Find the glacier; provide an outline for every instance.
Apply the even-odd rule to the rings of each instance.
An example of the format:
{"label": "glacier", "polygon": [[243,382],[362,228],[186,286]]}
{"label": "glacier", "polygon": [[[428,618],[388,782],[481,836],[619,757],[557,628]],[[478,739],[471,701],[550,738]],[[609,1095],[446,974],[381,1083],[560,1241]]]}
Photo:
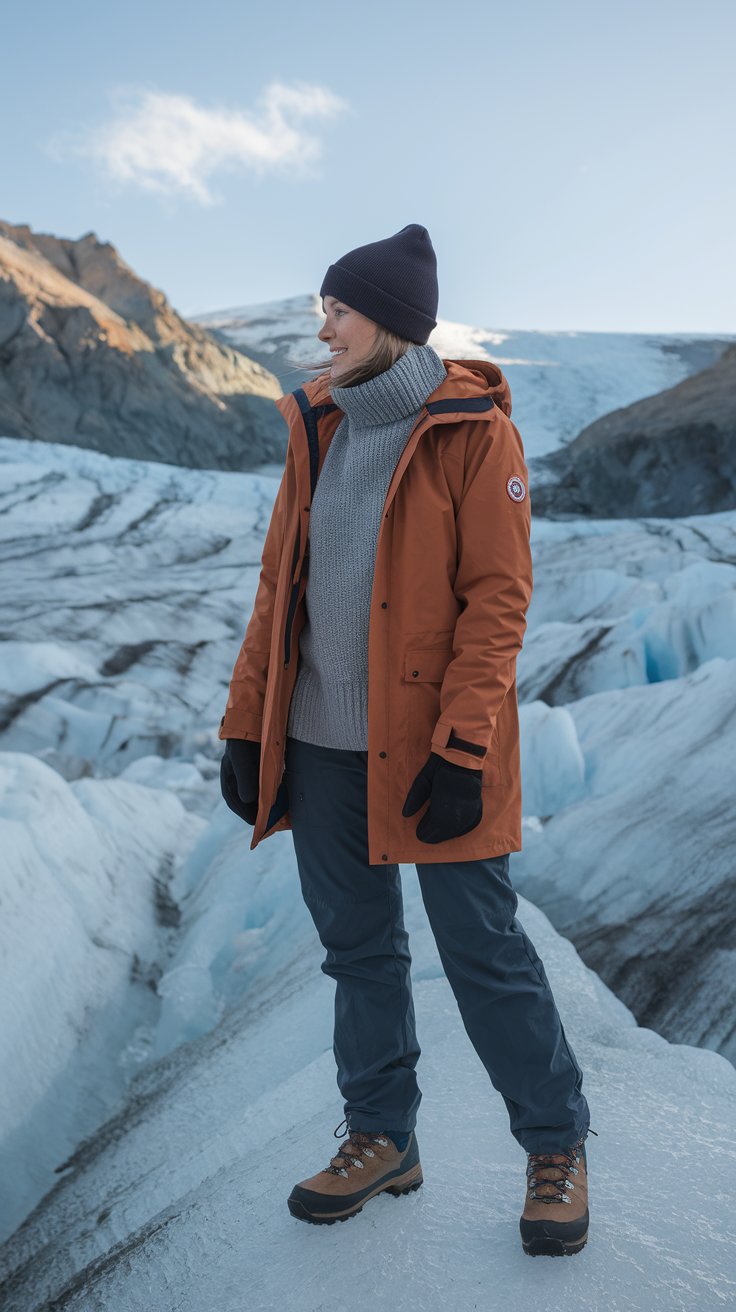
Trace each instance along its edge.
{"label": "glacier", "polygon": [[0,1279],[5,1308],[163,1309],[360,1308],[383,1298],[400,1308],[485,1305],[498,1287],[507,1309],[556,1296],[578,1308],[716,1309],[734,1300],[732,1179],[736,1073],[733,1064],[733,943],[728,937],[733,841],[735,512],[677,520],[533,521],[535,587],[519,673],[525,848],[510,859],[521,919],[542,957],[582,1068],[596,1137],[588,1140],[591,1198],[590,1244],[571,1264],[528,1263],[517,1238],[526,1158],[508,1132],[504,1108],[466,1037],[425,919],[413,866],[402,867],[420,1043],[422,1189],[406,1198],[379,1197],[343,1227],[309,1228],[288,1216],[285,1199],[293,1183],[327,1163],[342,1110],[331,1049],[332,985],[320,972],[321,948],[300,894],[290,835],[279,833],[250,853],[250,832],[220,799],[218,726],[232,663],[252,605],[276,482],[266,474],[232,474],[112,458],[65,445],[0,439],[0,612],[2,917],[0,921],[0,1152],[2,1156]]}

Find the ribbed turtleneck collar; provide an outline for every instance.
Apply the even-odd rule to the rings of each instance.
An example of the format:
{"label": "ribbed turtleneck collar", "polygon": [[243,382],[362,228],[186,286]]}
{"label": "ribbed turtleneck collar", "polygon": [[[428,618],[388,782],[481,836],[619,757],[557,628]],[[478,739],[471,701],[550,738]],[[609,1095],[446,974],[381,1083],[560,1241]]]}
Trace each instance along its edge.
{"label": "ribbed turtleneck collar", "polygon": [[358,425],[378,425],[405,417],[421,409],[427,398],[447,376],[445,366],[436,351],[427,344],[414,344],[388,369],[376,376],[354,386],[342,387],[335,385],[330,389],[333,402]]}

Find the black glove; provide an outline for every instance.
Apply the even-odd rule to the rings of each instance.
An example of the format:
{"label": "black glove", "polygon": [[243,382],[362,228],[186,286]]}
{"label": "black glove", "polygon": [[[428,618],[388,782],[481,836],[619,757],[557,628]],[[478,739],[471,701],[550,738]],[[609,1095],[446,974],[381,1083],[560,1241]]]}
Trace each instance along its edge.
{"label": "black glove", "polygon": [[412,816],[427,799],[431,798],[429,807],[419,823],[416,832],[418,838],[425,843],[436,843],[460,836],[472,830],[480,823],[483,811],[482,800],[482,771],[449,762],[437,753],[431,752],[427,761],[413,781],[402,810],[404,817]]}
{"label": "black glove", "polygon": [[249,824],[255,825],[258,809],[261,745],[260,741],[239,739],[227,739],[220,769],[220,779],[222,796],[231,810]]}

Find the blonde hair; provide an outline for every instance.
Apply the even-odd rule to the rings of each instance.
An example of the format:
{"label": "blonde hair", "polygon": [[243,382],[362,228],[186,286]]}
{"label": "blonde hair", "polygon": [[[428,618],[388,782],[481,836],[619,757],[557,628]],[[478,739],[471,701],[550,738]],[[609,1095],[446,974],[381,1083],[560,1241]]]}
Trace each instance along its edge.
{"label": "blonde hair", "polygon": [[[372,350],[367,358],[342,374],[336,382],[336,386],[354,386],[380,374],[391,367],[415,343],[376,323],[376,334]],[[291,359],[287,362],[295,368],[316,373],[316,378],[330,378],[330,365],[323,361],[299,361]]]}

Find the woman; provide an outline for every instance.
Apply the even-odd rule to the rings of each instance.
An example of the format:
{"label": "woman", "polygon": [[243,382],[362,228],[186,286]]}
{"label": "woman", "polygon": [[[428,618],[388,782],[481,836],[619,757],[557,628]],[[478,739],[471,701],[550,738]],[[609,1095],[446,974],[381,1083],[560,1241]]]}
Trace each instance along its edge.
{"label": "woman", "polygon": [[408,941],[404,927],[399,862],[415,862],[429,920],[468,1035],[509,1112],[511,1132],[527,1153],[527,1192],[520,1226],[527,1253],[577,1253],[586,1242],[588,1226],[586,1155],[589,1115],[580,1069],[567,1041],[541,960],[516,917],[517,899],[508,875],[509,854],[521,849],[521,794],[516,669],[532,587],[527,469],[505,377],[489,361],[442,360],[428,343],[439,306],[435,255],[427,229],[411,223],[392,236],[352,250],[328,268],[320,290],[325,320],[318,336],[330,349],[331,363],[312,381],[276,403],[290,426],[287,456],[266,539],[255,605],[233,673],[219,736],[226,744],[220,777],[227,805],[254,827],[251,847],[280,829],[291,828],[303,896],[327,954],[321,969],[336,980],[334,1050],[348,1136],[326,1168],[295,1186],[287,1202],[294,1217],[321,1224],[349,1218],[378,1192],[406,1193],[423,1183],[415,1127],[420,1098]]}

